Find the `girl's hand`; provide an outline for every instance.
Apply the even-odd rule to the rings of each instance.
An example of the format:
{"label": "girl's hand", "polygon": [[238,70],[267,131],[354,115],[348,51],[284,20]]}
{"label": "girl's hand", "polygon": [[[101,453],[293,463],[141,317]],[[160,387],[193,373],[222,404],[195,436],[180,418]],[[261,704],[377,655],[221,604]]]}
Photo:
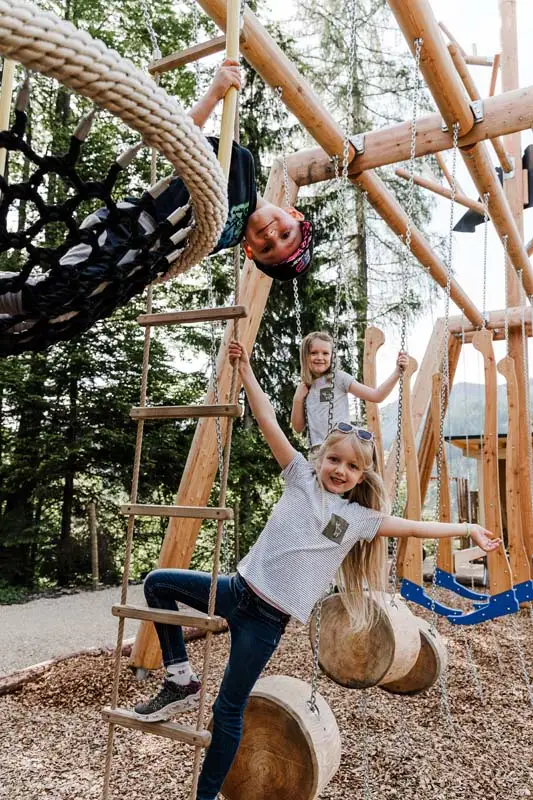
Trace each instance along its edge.
{"label": "girl's hand", "polygon": [[230,362],[233,365],[237,359],[239,362],[239,370],[250,365],[249,357],[247,352],[241,343],[235,340],[232,340],[229,345],[228,353]]}
{"label": "girl's hand", "polygon": [[485,552],[489,553],[495,551],[499,546],[501,542],[501,538],[495,538],[491,532],[477,524],[467,526],[469,527],[469,534],[473,542]]}
{"label": "girl's hand", "polygon": [[396,365],[398,373],[402,373],[409,364],[409,358],[408,354],[404,351],[400,351],[398,355]]}
{"label": "girl's hand", "polygon": [[298,386],[296,390],[294,399],[300,401],[304,401],[307,396],[309,392],[309,388],[306,384],[301,382]]}
{"label": "girl's hand", "polygon": [[217,70],[209,89],[216,99],[219,100],[224,98],[229,88],[234,87],[240,91],[242,81],[241,76],[239,62],[227,58]]}

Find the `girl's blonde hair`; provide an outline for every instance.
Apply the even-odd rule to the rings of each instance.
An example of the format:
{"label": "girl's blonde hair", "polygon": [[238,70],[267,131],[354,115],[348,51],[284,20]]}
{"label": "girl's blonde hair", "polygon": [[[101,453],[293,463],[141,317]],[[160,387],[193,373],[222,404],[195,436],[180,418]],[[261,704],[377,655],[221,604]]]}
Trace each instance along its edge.
{"label": "girl's blonde hair", "polygon": [[[331,350],[333,350],[333,339],[330,334],[324,331],[313,331],[305,336],[302,341],[300,349],[301,381],[309,387],[317,377],[312,372],[309,366],[309,356],[313,340],[318,339],[331,345]],[[325,376],[330,376],[332,371],[332,362]]]}
{"label": "girl's blonde hair", "polygon": [[[354,545],[344,559],[337,573],[337,584],[342,601],[349,616],[352,630],[357,631],[370,628],[377,622],[382,613],[382,593],[387,589],[387,546],[385,537],[375,536],[372,541],[361,540]],[[348,438],[354,450],[354,461],[363,473],[363,481],[352,488],[347,497],[350,502],[356,502],[365,507],[389,514],[389,504],[383,481],[378,472],[377,456],[374,441],[361,440],[355,432],[347,433],[333,431],[325,440],[312,458],[316,468],[318,477],[321,463],[330,447],[340,441]]]}

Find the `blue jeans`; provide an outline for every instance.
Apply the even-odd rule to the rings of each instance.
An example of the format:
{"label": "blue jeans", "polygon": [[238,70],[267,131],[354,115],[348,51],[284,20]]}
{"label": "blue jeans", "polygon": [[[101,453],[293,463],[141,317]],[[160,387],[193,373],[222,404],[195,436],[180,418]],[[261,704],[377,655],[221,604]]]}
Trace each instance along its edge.
{"label": "blue jeans", "polygon": [[[228,621],[231,637],[230,653],[218,696],[213,707],[213,727],[212,740],[204,761],[198,784],[197,800],[215,800],[237,752],[242,734],[244,709],[253,686],[277,647],[289,617],[260,598],[250,588],[238,573],[232,576],[218,576],[215,613]],[[176,610],[176,602],[182,602],[202,612],[207,612],[211,575],[207,573],[174,569],[158,569],[149,574],[143,586],[148,606],[163,609]],[[188,659],[181,627],[156,623],[165,666],[185,661]]]}

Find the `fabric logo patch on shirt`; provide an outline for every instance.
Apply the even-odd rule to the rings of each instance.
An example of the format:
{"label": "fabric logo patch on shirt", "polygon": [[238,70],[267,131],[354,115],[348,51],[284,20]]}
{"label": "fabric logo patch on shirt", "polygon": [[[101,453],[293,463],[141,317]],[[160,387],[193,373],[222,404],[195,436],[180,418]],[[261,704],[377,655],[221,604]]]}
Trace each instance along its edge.
{"label": "fabric logo patch on shirt", "polygon": [[336,514],[332,514],[330,520],[321,532],[325,537],[338,544],[342,543],[345,533],[349,526],[349,523],[343,518]]}
{"label": "fabric logo patch on shirt", "polygon": [[320,398],[320,402],[330,402],[333,397],[333,389],[330,387],[326,387],[321,389],[320,390],[319,396]]}

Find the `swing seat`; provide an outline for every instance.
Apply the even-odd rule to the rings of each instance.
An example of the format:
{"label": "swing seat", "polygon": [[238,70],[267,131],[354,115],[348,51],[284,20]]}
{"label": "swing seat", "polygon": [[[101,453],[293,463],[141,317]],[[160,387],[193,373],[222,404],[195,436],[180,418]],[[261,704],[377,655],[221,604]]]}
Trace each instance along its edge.
{"label": "swing seat", "polygon": [[409,580],[404,578],[401,584],[400,592],[403,598],[419,605],[442,616],[450,618],[462,615],[463,611],[445,605],[431,598],[426,592],[424,587]]}
{"label": "swing seat", "polygon": [[486,602],[490,595],[483,593],[479,593],[472,590],[458,582],[454,575],[436,566],[435,571],[435,582],[437,586],[447,589],[464,598],[474,600]]}
{"label": "swing seat", "polygon": [[406,675],[388,683],[379,683],[380,688],[393,694],[414,695],[426,690],[434,684],[446,670],[448,659],[447,649],[443,639],[436,630],[432,629],[429,623],[423,619],[416,616],[420,638],[420,653],[414,666]]}
{"label": "swing seat", "polygon": [[492,619],[514,613],[519,610],[519,603],[516,597],[514,589],[513,589],[490,596],[488,603],[481,605],[474,611],[458,616],[449,617],[449,621],[453,624],[458,625],[472,625]]}
{"label": "swing seat", "polygon": [[322,696],[317,692],[316,701],[318,713],[309,708],[310,687],[308,683],[292,677],[277,675],[259,679],[252,692],[244,714],[243,736],[235,759],[222,787],[222,795],[228,800],[313,800],[321,794],[338,769],[341,755],[341,742],[339,729],[332,711]]}

